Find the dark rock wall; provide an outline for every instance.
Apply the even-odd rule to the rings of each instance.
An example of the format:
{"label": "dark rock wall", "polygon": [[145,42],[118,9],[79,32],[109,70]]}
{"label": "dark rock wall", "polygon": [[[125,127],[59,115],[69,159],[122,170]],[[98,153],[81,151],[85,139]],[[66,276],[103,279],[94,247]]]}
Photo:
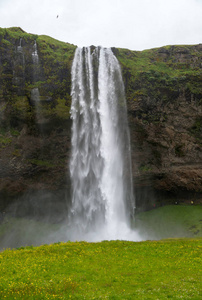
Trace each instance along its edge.
{"label": "dark rock wall", "polygon": [[[42,206],[42,199],[46,199],[46,210],[49,210],[47,206],[58,207],[61,201],[64,208],[69,197],[70,188],[68,168],[67,169],[70,151],[71,127],[71,121],[69,117],[69,111],[71,103],[70,93],[71,89],[71,66],[76,46],[57,41],[45,36],[38,36],[25,33],[20,28],[0,29],[0,145],[0,210],[4,210],[9,204],[18,201],[23,208],[24,214],[31,213],[39,214],[42,210],[35,208]],[[38,58],[38,63],[34,63],[33,54],[35,41],[37,46]],[[26,205],[21,203],[31,202],[29,194],[41,196],[32,196],[36,205]]]}
{"label": "dark rock wall", "polygon": [[[68,169],[70,150],[71,128],[71,120],[69,116],[71,101],[70,93],[71,89],[71,66],[76,46],[57,41],[49,37],[28,34],[19,28],[0,29],[0,210],[11,209],[10,202],[18,215],[34,214],[43,217],[44,209],[57,212],[60,216],[67,210],[70,197],[70,183]],[[173,46],[139,52],[122,49],[113,49],[121,65],[125,84],[131,139],[133,172],[137,205],[138,209],[148,209],[161,204],[179,201],[189,201],[200,202],[202,190],[202,159],[201,146],[202,142],[201,79],[201,55],[202,45],[194,46]],[[33,60],[34,43],[36,42],[39,59],[37,65]],[[16,204],[16,198],[21,205]]]}
{"label": "dark rock wall", "polygon": [[190,203],[192,201],[196,203],[201,202],[202,198],[202,101],[202,74],[201,67],[202,45],[194,46],[171,46],[139,52],[133,52],[122,49],[115,49],[115,53],[119,59],[122,67],[125,82],[132,146],[132,157],[137,204],[139,208],[143,205],[150,207],[170,202],[174,203],[182,201]]}

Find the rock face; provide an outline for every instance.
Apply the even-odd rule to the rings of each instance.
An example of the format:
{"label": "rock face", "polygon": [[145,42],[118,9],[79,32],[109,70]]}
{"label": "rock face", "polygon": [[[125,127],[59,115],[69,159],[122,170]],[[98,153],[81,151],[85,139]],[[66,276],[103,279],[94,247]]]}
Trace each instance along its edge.
{"label": "rock face", "polygon": [[[43,211],[56,210],[62,202],[62,212],[67,206],[66,200],[70,191],[68,171],[67,172],[68,159],[70,151],[71,123],[69,116],[71,83],[71,65],[75,50],[75,46],[57,41],[48,37],[28,34],[19,28],[0,29],[0,145],[0,211],[5,209],[11,203],[19,202],[17,209],[21,215],[34,212],[39,216]],[[41,207],[45,198],[46,205]]]}
{"label": "rock face", "polygon": [[[28,34],[19,28],[0,29],[0,211],[14,209],[18,215],[34,214],[38,216],[43,216],[45,211],[57,213],[60,217],[67,212],[70,195],[70,183],[68,171],[68,166],[70,151],[71,129],[71,120],[69,116],[71,83],[71,65],[76,46],[57,41],[49,37]],[[113,49],[121,65],[125,86],[131,137],[133,172],[137,205],[137,209],[148,209],[164,203],[180,201],[189,201],[200,202],[202,198],[202,119],[201,60],[202,44],[193,46],[171,46],[139,52],[122,49]]]}
{"label": "rock face", "polygon": [[[137,194],[138,207],[145,205],[150,207],[159,203],[186,201],[201,201],[202,183],[202,92],[201,84],[202,80],[201,63],[202,45],[194,46],[173,46],[140,52],[128,52],[128,50],[114,50],[120,61],[122,66],[125,81],[132,145],[132,158],[134,174],[135,186]],[[153,202],[154,198],[158,203]]]}

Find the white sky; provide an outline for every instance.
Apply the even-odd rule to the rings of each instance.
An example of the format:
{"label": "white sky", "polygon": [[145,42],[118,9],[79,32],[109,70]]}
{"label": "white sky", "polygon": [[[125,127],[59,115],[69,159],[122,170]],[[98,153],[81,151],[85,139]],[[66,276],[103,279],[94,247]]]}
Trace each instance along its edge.
{"label": "white sky", "polygon": [[[17,26],[29,33],[39,34],[46,34],[59,40],[80,46],[99,45],[106,47],[113,47],[128,48],[132,50],[140,50],[175,44],[197,44],[202,42],[202,0],[0,0],[0,27],[10,27]],[[60,17],[56,18],[57,14]]]}

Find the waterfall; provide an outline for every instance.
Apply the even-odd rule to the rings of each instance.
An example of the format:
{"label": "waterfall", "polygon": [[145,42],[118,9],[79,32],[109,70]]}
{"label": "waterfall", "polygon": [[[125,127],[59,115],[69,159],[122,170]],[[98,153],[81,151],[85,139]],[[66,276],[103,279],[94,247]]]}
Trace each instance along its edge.
{"label": "waterfall", "polygon": [[32,58],[34,66],[35,65],[37,65],[39,60],[37,47],[36,40],[33,47]]}
{"label": "waterfall", "polygon": [[20,38],[19,43],[19,44],[16,48],[16,53],[13,65],[13,80],[12,78],[13,84],[17,86],[19,90],[24,86],[25,82],[25,62],[24,51],[22,45],[22,38]]}
{"label": "waterfall", "polygon": [[100,240],[105,239],[135,239],[134,234],[130,229],[130,215],[134,209],[134,202],[132,178],[131,163],[130,143],[124,87],[120,67],[118,62],[111,49],[99,47],[93,50],[89,47],[77,48],[72,67],[72,103],[71,107],[72,127],[72,149],[70,165],[70,174],[72,182],[72,200],[71,209],[69,217],[72,230],[72,239]]}
{"label": "waterfall", "polygon": [[[37,44],[35,40],[32,53],[33,69],[33,81],[34,83],[37,82],[39,73],[39,59],[38,55]],[[34,103],[39,103],[40,99],[40,95],[38,87],[36,87],[32,89],[31,94],[31,101]]]}
{"label": "waterfall", "polygon": [[[36,118],[36,122],[39,126],[39,128],[41,133],[43,132],[42,128],[42,124],[44,121],[44,119],[41,114],[41,108],[40,95],[40,91],[37,85],[31,91],[31,103],[35,106]],[[39,59],[38,53],[36,39],[33,46],[32,56],[33,66],[33,84],[36,85],[36,84],[39,79],[40,72]]]}
{"label": "waterfall", "polygon": [[37,44],[35,40],[32,53],[33,69],[33,82],[37,82],[39,78],[39,57],[38,55]]}
{"label": "waterfall", "polygon": [[23,68],[25,66],[25,62],[24,53],[22,45],[22,38],[20,38],[19,45],[18,47],[17,45],[17,51],[22,57],[22,62]]}
{"label": "waterfall", "polygon": [[23,51],[22,42],[22,38],[20,38],[19,45],[18,47],[17,45],[17,51],[18,53],[22,53]]}
{"label": "waterfall", "polygon": [[21,39],[20,37],[19,46],[17,46],[17,52],[19,53],[23,53],[22,41],[22,37]]}

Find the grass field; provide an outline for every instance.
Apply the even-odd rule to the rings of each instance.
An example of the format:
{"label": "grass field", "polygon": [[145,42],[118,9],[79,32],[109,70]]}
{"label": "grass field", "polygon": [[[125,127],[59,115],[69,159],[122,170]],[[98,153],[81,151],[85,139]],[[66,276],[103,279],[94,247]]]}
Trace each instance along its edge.
{"label": "grass field", "polygon": [[116,241],[106,241],[99,243],[75,242],[60,243],[35,247],[29,247],[4,251],[0,253],[0,299],[156,299],[201,299],[200,291],[201,287],[201,257],[202,239],[172,239],[168,240],[138,242]]}

